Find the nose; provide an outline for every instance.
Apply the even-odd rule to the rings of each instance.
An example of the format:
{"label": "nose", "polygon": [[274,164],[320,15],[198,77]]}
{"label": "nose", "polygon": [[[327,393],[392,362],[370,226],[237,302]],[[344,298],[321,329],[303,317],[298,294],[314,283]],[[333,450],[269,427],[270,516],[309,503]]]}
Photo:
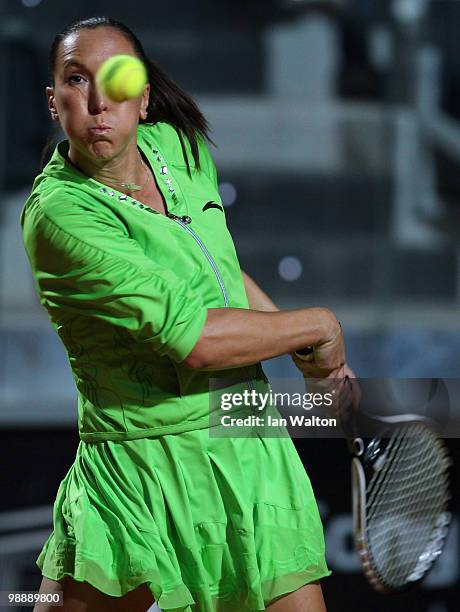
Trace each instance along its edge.
{"label": "nose", "polygon": [[91,114],[98,114],[108,109],[108,99],[103,94],[101,90],[95,82],[90,86],[88,101],[88,109]]}

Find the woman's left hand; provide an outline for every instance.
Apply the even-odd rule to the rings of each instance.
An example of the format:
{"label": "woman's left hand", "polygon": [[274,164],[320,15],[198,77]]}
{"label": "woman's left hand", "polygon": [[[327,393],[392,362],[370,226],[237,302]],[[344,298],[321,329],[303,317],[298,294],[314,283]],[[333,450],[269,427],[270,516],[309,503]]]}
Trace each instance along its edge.
{"label": "woman's left hand", "polygon": [[341,382],[341,386],[343,387],[337,406],[338,415],[342,421],[348,421],[351,416],[353,411],[359,410],[362,397],[361,389],[355,374],[346,363],[343,369],[344,377]]}
{"label": "woman's left hand", "polygon": [[351,368],[346,364],[335,370],[331,371],[320,368],[314,363],[313,353],[310,360],[301,359],[293,352],[291,356],[294,362],[305,378],[306,387],[308,392],[317,393],[333,393],[335,400],[333,404],[332,409],[336,416],[345,421],[349,419],[352,411],[358,410],[361,400],[361,390],[355,374]]}

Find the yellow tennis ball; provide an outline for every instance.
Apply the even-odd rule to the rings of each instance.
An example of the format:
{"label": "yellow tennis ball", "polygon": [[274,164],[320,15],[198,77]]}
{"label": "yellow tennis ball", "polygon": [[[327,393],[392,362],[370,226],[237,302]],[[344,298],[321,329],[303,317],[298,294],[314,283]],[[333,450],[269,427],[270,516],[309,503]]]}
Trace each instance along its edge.
{"label": "yellow tennis ball", "polygon": [[147,71],[144,64],[141,60],[134,56],[118,54],[111,57],[104,62],[97,71],[96,78],[98,84],[104,94],[111,99],[118,102],[140,96],[148,80]]}

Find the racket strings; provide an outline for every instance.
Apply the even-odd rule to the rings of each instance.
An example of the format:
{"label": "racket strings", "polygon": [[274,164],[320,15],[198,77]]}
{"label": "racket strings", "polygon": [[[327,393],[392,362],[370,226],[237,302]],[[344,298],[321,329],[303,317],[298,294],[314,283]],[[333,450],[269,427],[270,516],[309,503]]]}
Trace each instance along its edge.
{"label": "racket strings", "polygon": [[384,465],[380,473],[376,473],[369,483],[367,490],[368,512],[372,513],[374,509],[378,507],[375,502],[377,498],[384,499],[383,494],[386,488],[391,480],[390,475],[392,475],[394,470],[394,460],[397,455],[398,449],[404,441],[402,438],[394,436],[390,441],[386,449],[385,454],[386,456]]}
{"label": "racket strings", "polygon": [[415,580],[423,574],[439,553],[440,543],[447,530],[441,525],[449,496],[449,487],[447,471],[448,463],[446,453],[436,436],[424,425],[412,425],[398,428],[388,443],[367,488],[367,535],[369,550],[374,567],[382,581],[393,588],[401,587],[409,580]]}
{"label": "racket strings", "polygon": [[[376,550],[379,544],[385,547],[383,551],[386,561],[397,558],[398,564],[393,567],[394,573],[400,573],[402,568],[411,569],[414,565],[413,560],[426,552],[427,542],[429,543],[430,535],[433,531],[433,522],[437,515],[439,502],[434,494],[432,498],[417,496],[416,487],[411,487],[410,491],[398,500],[398,513],[396,517],[394,509],[390,509],[388,502],[381,510],[378,517],[378,531],[373,539],[373,551],[375,557],[380,556],[379,562],[382,562],[382,552],[379,556]],[[414,529],[414,521],[416,524],[418,532],[413,534],[419,547],[417,549],[407,535],[406,539],[401,537],[401,529]],[[404,517],[403,512],[405,504],[411,504]],[[375,524],[370,524],[372,529],[376,530]],[[378,536],[382,538],[382,542],[378,542]],[[395,530],[395,520],[398,524]],[[425,490],[422,485],[421,491]]]}
{"label": "racket strings", "polygon": [[[428,468],[432,457],[426,453],[421,456],[419,449],[410,444],[410,440],[401,438],[397,441],[401,443],[388,451],[389,456],[386,460],[385,467],[381,474],[371,480],[368,489],[368,505],[371,519],[373,513],[386,505],[391,506],[393,502],[392,496],[385,496],[386,491],[389,486],[397,488],[398,494],[403,498],[407,497],[412,500],[414,493],[418,493],[420,486],[420,479],[408,478],[408,472],[413,470],[415,464],[421,479],[422,477],[431,478]],[[378,496],[380,497],[378,506],[375,502]]]}

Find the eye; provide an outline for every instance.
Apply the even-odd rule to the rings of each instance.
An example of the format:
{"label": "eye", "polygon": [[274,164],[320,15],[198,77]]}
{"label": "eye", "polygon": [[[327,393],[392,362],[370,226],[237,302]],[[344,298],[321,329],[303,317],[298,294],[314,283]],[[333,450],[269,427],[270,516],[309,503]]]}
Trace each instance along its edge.
{"label": "eye", "polygon": [[80,75],[74,74],[76,75],[72,75],[66,80],[71,83],[80,84],[82,81],[83,77]]}

